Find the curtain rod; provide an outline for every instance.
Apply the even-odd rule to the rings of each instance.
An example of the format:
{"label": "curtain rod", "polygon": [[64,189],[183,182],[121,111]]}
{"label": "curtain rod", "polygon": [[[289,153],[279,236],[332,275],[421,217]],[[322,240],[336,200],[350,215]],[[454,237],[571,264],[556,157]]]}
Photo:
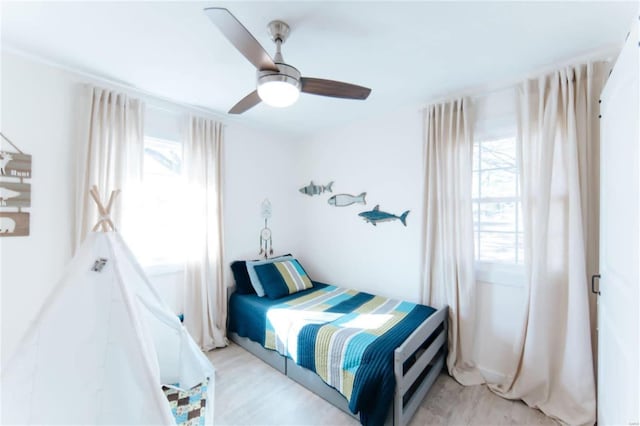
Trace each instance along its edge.
{"label": "curtain rod", "polygon": [[[293,135],[291,133],[271,128],[261,123],[249,122],[244,121],[241,115],[234,116],[224,115],[207,108],[176,101],[170,98],[160,96],[150,92],[130,86],[124,83],[116,81],[84,71],[73,68],[43,57],[22,50],[13,46],[9,46],[1,45],[0,50],[3,53],[9,53],[68,72],[76,76],[90,80],[81,82],[83,84],[94,82],[102,83],[124,90],[142,97],[147,97],[143,100],[153,101],[156,103],[148,103],[147,107],[163,110],[169,112],[174,112],[181,109],[190,112],[203,114],[210,118],[217,120],[225,127],[230,123],[235,123],[245,128],[252,129],[259,131],[267,131],[271,134],[280,137]],[[165,106],[170,104],[171,108]]]}
{"label": "curtain rod", "polygon": [[559,61],[551,65],[541,67],[531,72],[524,74],[519,78],[511,79],[506,83],[503,81],[498,83],[494,82],[489,84],[471,87],[444,95],[439,95],[423,104],[420,109],[421,111],[425,108],[430,105],[444,102],[461,97],[468,97],[473,99],[512,88],[524,80],[535,78],[552,72],[561,68],[581,63],[597,61],[605,61],[610,62],[618,56],[622,45],[609,45],[600,48],[589,53],[573,57],[567,60]]}
{"label": "curtain rod", "polygon": [[[1,50],[4,52],[17,55],[40,63],[54,67],[93,81],[106,84],[118,89],[122,89],[139,96],[149,98],[146,100],[151,100],[171,104],[175,106],[190,110],[193,112],[199,112],[215,118],[220,121],[228,119],[228,117],[223,117],[218,113],[208,108],[185,103],[174,100],[128,84],[123,82],[119,82],[91,72],[71,67],[42,56],[33,54],[11,46],[3,46]],[[163,108],[156,105],[152,106],[156,108]]]}

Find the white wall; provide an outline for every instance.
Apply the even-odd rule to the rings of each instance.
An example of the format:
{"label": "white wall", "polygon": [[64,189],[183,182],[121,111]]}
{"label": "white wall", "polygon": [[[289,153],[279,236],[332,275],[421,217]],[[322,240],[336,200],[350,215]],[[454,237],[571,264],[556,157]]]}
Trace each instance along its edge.
{"label": "white wall", "polygon": [[525,304],[525,289],[522,285],[514,284],[503,284],[478,281],[476,290],[476,304],[475,345],[474,349],[475,360],[484,377],[490,382],[500,382],[503,376],[508,375],[512,366],[510,363],[518,349]]}
{"label": "white wall", "polygon": [[30,237],[0,237],[2,248],[1,268],[2,322],[2,357],[6,357],[13,349],[18,337],[22,335],[54,284],[59,278],[71,254],[71,244],[73,205],[73,194],[71,187],[75,167],[73,159],[75,133],[74,118],[79,114],[75,101],[80,92],[73,78],[66,72],[33,64],[16,57],[2,54],[1,71],[2,132],[25,152],[32,155],[32,198],[30,228]]}
{"label": "white wall", "polygon": [[[303,221],[300,215],[300,202],[296,177],[299,172],[300,145],[281,135],[269,135],[262,131],[235,126],[229,126],[225,131],[225,154],[224,211],[225,233],[224,238],[225,262],[228,266],[232,261],[240,259],[257,259],[260,248],[260,231],[264,226],[264,221],[261,217],[261,203],[267,197],[272,205],[272,216],[267,223],[271,230],[274,254],[298,253],[305,242],[301,236],[299,224]],[[234,279],[227,267],[227,281],[230,285]]]}
{"label": "white wall", "polygon": [[[300,142],[305,150],[302,162],[304,166],[297,183],[299,188],[311,182],[324,185],[334,180],[333,193],[312,197],[298,193],[298,197],[302,202],[301,215],[304,219],[304,242],[299,255],[312,279],[417,302],[420,298],[419,275],[422,227],[422,121],[420,112],[416,108],[324,133]],[[366,222],[357,214],[372,209],[377,203],[383,211],[398,215],[409,209],[406,228],[398,221],[381,223],[376,226]],[[330,206],[327,201],[330,195],[342,193],[356,195],[366,191],[366,205],[356,204],[345,207]]]}
{"label": "white wall", "polygon": [[[11,353],[62,273],[71,256],[71,233],[73,218],[76,144],[80,142],[78,118],[83,116],[81,103],[82,85],[91,82],[90,78],[2,51],[1,78],[1,103],[2,109],[0,129],[24,151],[33,156],[31,232],[29,237],[0,238],[0,285],[2,333],[1,352],[3,359]],[[291,206],[295,204],[295,179],[290,179],[297,171],[297,146],[279,135],[244,127],[235,122],[225,125],[225,183],[224,230],[228,261],[242,257],[256,257],[258,250],[258,237],[261,227],[260,204],[266,196],[273,202],[274,216],[272,222],[275,250],[290,251],[298,245],[299,238],[295,223],[298,215],[290,215]],[[149,107],[147,129],[152,136],[171,139],[172,135],[180,133],[179,126],[189,109],[141,95]],[[182,275],[178,272],[153,276],[151,280],[174,310],[182,311]],[[110,86],[102,82],[97,82],[102,86]]]}
{"label": "white wall", "polygon": [[[312,279],[421,303],[421,267],[423,224],[423,123],[422,114],[417,107],[401,110],[389,115],[353,124],[344,128],[331,130],[302,141],[304,166],[299,179],[299,187],[311,180],[323,184],[335,179],[334,193],[358,194],[367,191],[367,204],[338,208],[328,205],[327,200],[331,194],[312,197],[301,195],[304,236],[305,240],[298,255]],[[515,324],[520,324],[523,310],[524,290],[523,286],[478,282],[475,356],[479,367],[490,380],[506,373],[504,361],[510,359],[520,331]],[[365,222],[356,214],[373,208],[377,203],[382,210],[398,215],[405,210],[410,210],[406,228],[397,221],[379,224],[377,228]],[[482,100],[481,108],[487,106],[487,100]]]}

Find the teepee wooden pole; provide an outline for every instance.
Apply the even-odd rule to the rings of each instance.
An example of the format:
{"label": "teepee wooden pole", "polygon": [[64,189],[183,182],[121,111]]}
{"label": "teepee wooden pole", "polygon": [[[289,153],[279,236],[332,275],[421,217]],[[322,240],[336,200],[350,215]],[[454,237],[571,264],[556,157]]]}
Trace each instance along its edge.
{"label": "teepee wooden pole", "polygon": [[[98,212],[101,217],[102,215],[102,209],[103,211],[102,203],[99,197],[98,191],[96,186],[94,185],[90,190],[89,192],[97,206]],[[92,229],[93,232],[97,231],[100,227],[103,221],[99,219]]]}
{"label": "teepee wooden pole", "polygon": [[92,231],[97,231],[101,227],[103,232],[107,232],[111,230],[115,231],[115,227],[110,217],[110,212],[116,197],[120,194],[120,190],[115,190],[111,192],[106,208],[100,198],[100,194],[96,185],[95,185],[89,190],[90,194],[95,202],[100,216],[98,221],[94,227],[93,227]]}
{"label": "teepee wooden pole", "polygon": [[105,210],[107,218],[106,220],[107,224],[111,227],[112,230],[115,230],[115,227],[110,217],[110,213],[114,202],[118,195],[119,195],[120,191],[118,188],[117,190],[113,190],[111,193]]}

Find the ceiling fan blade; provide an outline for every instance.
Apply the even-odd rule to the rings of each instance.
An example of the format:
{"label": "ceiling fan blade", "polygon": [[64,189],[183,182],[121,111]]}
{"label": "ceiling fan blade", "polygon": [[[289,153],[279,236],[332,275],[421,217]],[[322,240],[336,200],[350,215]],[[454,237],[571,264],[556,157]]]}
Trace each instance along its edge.
{"label": "ceiling fan blade", "polygon": [[302,77],[301,80],[301,91],[305,93],[339,98],[365,100],[369,95],[372,89],[352,84],[337,81],[322,79]]}
{"label": "ceiling fan blade", "polygon": [[267,70],[278,71],[278,68],[270,56],[253,36],[227,9],[223,8],[212,7],[203,9],[205,13],[209,18],[220,30],[231,43],[259,70]]}
{"label": "ceiling fan blade", "polygon": [[247,95],[229,110],[228,114],[240,114],[250,109],[260,103],[261,99],[258,94],[256,90]]}

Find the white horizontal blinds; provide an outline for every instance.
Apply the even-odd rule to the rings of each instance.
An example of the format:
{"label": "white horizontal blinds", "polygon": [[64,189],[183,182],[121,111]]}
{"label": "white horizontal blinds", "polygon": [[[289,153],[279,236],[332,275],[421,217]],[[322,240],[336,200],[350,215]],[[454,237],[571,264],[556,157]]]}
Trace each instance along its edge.
{"label": "white horizontal blinds", "polygon": [[474,126],[473,181],[472,187],[475,255],[476,261],[506,265],[518,265],[524,262],[524,249],[519,181],[519,172],[516,141],[517,131],[515,89],[508,89],[478,98]]}
{"label": "white horizontal blinds", "polygon": [[144,133],[145,137],[162,140],[177,141],[182,142],[187,131],[187,126],[188,122],[185,118],[185,114],[182,112],[171,111],[157,105],[147,104],[145,111]]}
{"label": "white horizontal blinds", "polygon": [[510,264],[522,264],[524,260],[521,205],[519,185],[519,173],[517,165],[515,134],[501,139],[475,140],[474,145],[473,197],[474,218],[475,250],[477,261]]}
{"label": "white horizontal blinds", "polygon": [[[186,237],[182,225],[185,207],[188,203],[185,191],[185,180],[183,174],[183,144],[181,140],[168,140],[153,138],[146,136],[144,141],[143,170],[138,195],[126,212],[128,220],[136,224],[128,230],[126,237],[140,262],[146,267],[172,267],[176,270],[182,270],[185,258]],[[158,240],[157,235],[161,231],[163,237]]]}

